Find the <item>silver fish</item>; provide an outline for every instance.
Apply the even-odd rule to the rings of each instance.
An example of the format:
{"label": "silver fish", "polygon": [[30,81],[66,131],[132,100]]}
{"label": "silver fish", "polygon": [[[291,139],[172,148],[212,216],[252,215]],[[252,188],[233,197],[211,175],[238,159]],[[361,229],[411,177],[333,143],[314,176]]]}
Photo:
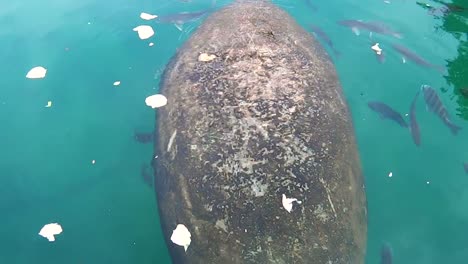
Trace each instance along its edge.
{"label": "silver fish", "polygon": [[439,118],[443,121],[446,126],[450,128],[452,134],[456,135],[459,131],[462,128],[452,123],[450,119],[449,115],[447,111],[436,92],[433,88],[428,85],[423,85],[422,84],[421,89],[423,92],[426,105],[430,111],[439,116]]}
{"label": "silver fish", "polygon": [[391,248],[389,244],[388,243],[384,243],[381,250],[381,264],[392,264],[393,262],[393,253]]}
{"label": "silver fish", "polygon": [[442,73],[445,73],[445,68],[441,66],[430,63],[414,52],[403,46],[398,44],[391,44],[394,49],[406,58],[414,62],[419,65],[430,68],[433,68],[437,70]]}
{"label": "silver fish", "polygon": [[337,58],[340,54],[335,48],[332,41],[331,40],[327,33],[326,33],[319,27],[311,24],[310,26],[309,24],[309,28],[320,38],[332,49],[336,57],[337,55]]}
{"label": "silver fish", "polygon": [[379,113],[380,117],[383,118],[387,118],[392,120],[396,122],[401,126],[406,128],[408,126],[406,122],[403,118],[400,113],[396,111],[392,108],[386,104],[381,102],[375,101],[369,101],[368,104],[369,108],[378,113]]}
{"label": "silver fish", "polygon": [[415,110],[416,112],[415,106],[416,108],[416,102],[419,95],[420,91],[418,91],[411,104],[410,109],[410,131],[414,142],[416,146],[420,146],[420,140],[421,142],[420,135],[420,131],[419,126],[416,119],[416,115]]}
{"label": "silver fish", "polygon": [[380,22],[365,22],[357,20],[340,20],[342,21],[338,21],[338,24],[349,27],[355,32],[355,34],[359,35],[359,29],[363,29],[368,31],[385,35],[388,35],[401,39],[402,37],[401,33],[395,31],[388,26]]}

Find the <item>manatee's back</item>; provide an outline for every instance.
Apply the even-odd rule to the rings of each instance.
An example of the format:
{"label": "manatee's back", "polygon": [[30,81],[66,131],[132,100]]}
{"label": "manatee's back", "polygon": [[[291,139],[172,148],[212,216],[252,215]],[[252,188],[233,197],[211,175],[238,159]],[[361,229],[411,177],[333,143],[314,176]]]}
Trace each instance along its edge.
{"label": "manatee's back", "polygon": [[[358,154],[349,113],[332,63],[317,42],[283,11],[268,3],[250,3],[244,2],[225,8],[209,17],[172,60],[164,74],[161,91],[168,99],[168,104],[158,110],[157,127],[159,135],[156,147],[156,188],[163,230],[173,261],[179,263],[363,263],[366,243],[366,203]],[[168,240],[177,224],[184,224],[191,233],[191,243],[187,251]],[[282,194],[300,200],[302,204],[295,203],[290,214],[282,206]],[[217,56],[212,61],[198,61],[200,52]]]}

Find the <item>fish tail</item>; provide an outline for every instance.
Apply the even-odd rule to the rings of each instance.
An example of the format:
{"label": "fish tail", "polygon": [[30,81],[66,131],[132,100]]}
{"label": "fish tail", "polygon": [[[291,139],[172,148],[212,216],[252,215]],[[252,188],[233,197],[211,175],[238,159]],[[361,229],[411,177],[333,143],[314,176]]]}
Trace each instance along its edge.
{"label": "fish tail", "polygon": [[442,74],[446,74],[446,70],[444,66],[436,65],[433,67],[439,72]]}
{"label": "fish tail", "polygon": [[457,135],[458,133],[462,128],[459,126],[452,124],[449,125],[451,131],[453,135]]}
{"label": "fish tail", "polygon": [[332,48],[336,57],[339,58],[341,55],[341,53],[337,50],[334,48]]}

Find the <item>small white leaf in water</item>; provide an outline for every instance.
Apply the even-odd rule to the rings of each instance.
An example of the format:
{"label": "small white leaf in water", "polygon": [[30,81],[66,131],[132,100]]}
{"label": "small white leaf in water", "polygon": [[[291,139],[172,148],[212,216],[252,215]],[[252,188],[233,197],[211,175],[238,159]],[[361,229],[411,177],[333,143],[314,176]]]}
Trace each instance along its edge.
{"label": "small white leaf in water", "polygon": [[55,237],[54,236],[59,234],[63,231],[61,226],[57,223],[49,223],[51,224],[47,224],[40,230],[39,235],[40,235],[46,238],[51,242],[55,241]]}
{"label": "small white leaf in water", "polygon": [[140,19],[141,18],[145,20],[151,20],[158,17],[156,16],[158,15],[154,15],[142,12],[140,15]]}
{"label": "small white leaf in water", "polygon": [[112,84],[115,86],[121,85],[120,84],[121,82],[120,81],[116,81]]}
{"label": "small white leaf in water", "polygon": [[146,105],[147,105],[153,108],[158,108],[166,105],[167,103],[167,99],[164,95],[160,94],[156,94],[146,98],[145,101]]}
{"label": "small white leaf in water", "polygon": [[391,171],[388,175],[388,177],[392,177],[393,175],[393,173]]}
{"label": "small white leaf in water", "polygon": [[52,106],[52,101],[48,101],[47,105],[45,107],[49,108],[50,107]]}
{"label": "small white leaf in water", "polygon": [[285,209],[290,213],[292,210],[293,202],[297,202],[299,204],[303,203],[295,198],[287,198],[285,194],[282,194],[282,204]]}
{"label": "small white leaf in water", "polygon": [[46,75],[47,69],[41,66],[40,66],[32,68],[28,73],[27,72],[26,78],[33,79],[44,78]]}
{"label": "small white leaf in water", "polygon": [[186,252],[191,242],[191,235],[187,228],[183,225],[182,224],[178,224],[175,230],[173,230],[173,232],[171,236],[171,241],[176,244],[184,247],[184,248]]}
{"label": "small white leaf in water", "polygon": [[154,31],[151,26],[145,25],[141,25],[134,28],[133,31],[136,31],[138,34],[140,39],[145,40],[143,39],[147,39],[154,35]]}
{"label": "small white leaf in water", "polygon": [[381,55],[382,54],[382,50],[379,46],[379,43],[377,43],[370,48],[375,51],[377,55]]}
{"label": "small white leaf in water", "polygon": [[149,44],[150,47],[154,45],[154,43],[152,42],[150,43]]}

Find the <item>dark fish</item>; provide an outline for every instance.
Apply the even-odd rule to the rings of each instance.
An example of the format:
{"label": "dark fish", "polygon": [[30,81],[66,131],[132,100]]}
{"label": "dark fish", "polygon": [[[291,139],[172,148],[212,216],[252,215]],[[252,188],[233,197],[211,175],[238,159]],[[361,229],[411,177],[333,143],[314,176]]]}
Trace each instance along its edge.
{"label": "dark fish", "polygon": [[389,244],[386,243],[382,246],[380,254],[381,258],[380,264],[391,264],[393,263],[392,258],[393,260],[393,253],[391,248]]}
{"label": "dark fish", "polygon": [[420,144],[420,131],[416,118],[415,108],[416,106],[416,102],[419,95],[420,91],[418,91],[411,104],[410,111],[410,131],[414,142],[418,147]]}
{"label": "dark fish", "polygon": [[398,44],[391,44],[394,49],[401,54],[406,58],[414,62],[419,65],[430,68],[433,68],[437,70],[442,73],[446,72],[445,71],[444,67],[442,66],[432,64],[427,61],[418,55],[414,52],[403,46]]}
{"label": "dark fish", "polygon": [[135,132],[134,135],[134,139],[140,143],[144,143],[143,144],[147,143],[151,143],[153,141],[154,133],[152,132],[145,132],[147,133],[139,132]]}
{"label": "dark fish", "polygon": [[468,174],[468,162],[466,162],[462,165],[464,165],[464,169],[467,174]]}
{"label": "dark fish", "polygon": [[330,38],[320,27],[313,25],[309,25],[309,26],[313,32],[325,42],[333,51],[336,56],[339,56],[340,54],[334,47],[333,43]]}
{"label": "dark fish", "polygon": [[153,175],[151,168],[151,167],[146,164],[142,164],[141,168],[140,175],[143,181],[147,186],[152,187],[153,185],[154,178]]}
{"label": "dark fish", "polygon": [[402,35],[398,32],[395,31],[386,25],[380,22],[364,22],[357,20],[340,20],[342,21],[338,21],[338,24],[349,27],[357,34],[359,34],[359,29],[363,29],[372,32],[387,35],[402,39]]}
{"label": "dark fish", "polygon": [[306,3],[312,11],[317,11],[318,9],[312,2],[312,0],[305,0]]}
{"label": "dark fish", "polygon": [[462,128],[458,126],[454,124],[453,124],[446,109],[442,103],[440,99],[435,90],[431,87],[427,85],[423,85],[422,84],[421,89],[423,91],[424,97],[426,104],[430,111],[439,116],[442,121],[443,121],[445,125],[449,127],[452,133],[452,134],[456,135],[459,131]]}
{"label": "dark fish", "polygon": [[400,113],[399,113],[386,104],[381,102],[373,101],[369,101],[368,104],[369,108],[378,113],[379,113],[380,117],[383,118],[387,118],[392,120],[396,122],[401,126],[404,127],[408,127],[408,125]]}

